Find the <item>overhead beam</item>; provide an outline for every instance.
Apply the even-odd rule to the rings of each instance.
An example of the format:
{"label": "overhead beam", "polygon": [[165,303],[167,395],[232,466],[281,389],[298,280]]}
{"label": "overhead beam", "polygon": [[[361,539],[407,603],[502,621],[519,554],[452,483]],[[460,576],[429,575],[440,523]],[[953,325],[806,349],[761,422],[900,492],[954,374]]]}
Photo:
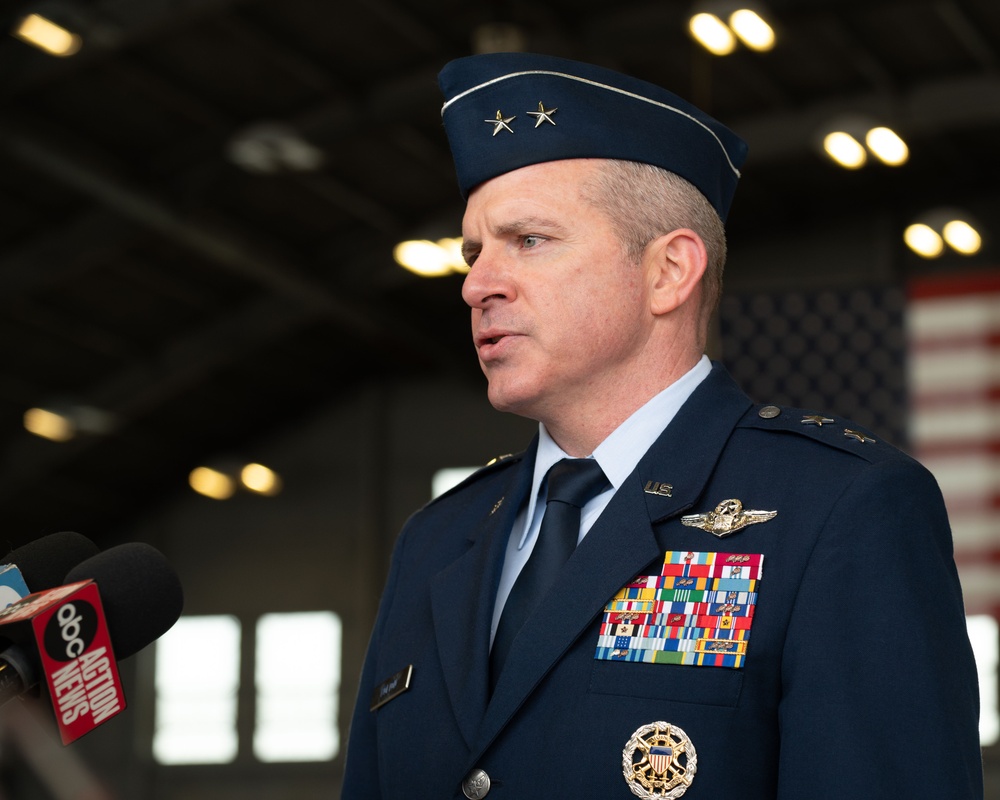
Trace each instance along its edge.
{"label": "overhead beam", "polygon": [[996,71],[1000,63],[994,49],[982,35],[959,3],[954,0],[944,0],[935,4],[935,9],[947,27],[968,53],[980,66],[989,71]]}
{"label": "overhead beam", "polygon": [[[132,366],[82,391],[77,397],[82,405],[92,405],[109,414],[119,428],[129,427],[129,436],[143,436],[142,419],[179,398],[185,391],[205,380],[215,371],[316,318],[317,308],[311,314],[282,298],[266,297],[247,304],[237,310],[186,336],[173,339],[154,359],[134,362]],[[11,442],[0,458],[0,506],[60,467],[73,462],[101,443],[103,438],[82,436],[57,446],[26,435]]]}
{"label": "overhead beam", "polygon": [[0,121],[0,148],[22,163],[44,174],[50,179],[83,194],[122,217],[197,253],[218,267],[293,301],[304,309],[325,314],[339,325],[369,343],[381,342],[390,330],[399,346],[426,360],[446,365],[451,360],[448,350],[416,330],[396,331],[397,322],[385,316],[382,311],[357,300],[336,295],[328,287],[305,276],[292,257],[281,254],[282,248],[234,225],[208,225],[190,220],[153,193],[131,185],[88,156],[61,146],[37,123],[27,124],[24,118],[6,114]]}
{"label": "overhead beam", "polygon": [[1000,77],[990,75],[925,82],[905,92],[888,94],[877,92],[832,98],[801,109],[752,116],[727,121],[730,126],[749,142],[752,161],[757,166],[789,160],[817,148],[820,133],[827,122],[843,114],[865,114],[898,125],[903,136],[914,139],[938,136],[952,130],[1000,126]]}

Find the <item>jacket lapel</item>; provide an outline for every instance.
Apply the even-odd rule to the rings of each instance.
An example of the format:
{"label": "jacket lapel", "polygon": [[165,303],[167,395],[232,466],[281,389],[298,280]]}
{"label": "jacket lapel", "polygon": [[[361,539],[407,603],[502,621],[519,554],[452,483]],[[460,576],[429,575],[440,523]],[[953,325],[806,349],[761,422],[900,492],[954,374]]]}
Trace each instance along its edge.
{"label": "jacket lapel", "polygon": [[[721,366],[715,365],[712,371],[679,411],[669,426],[641,459],[634,473],[643,489],[649,487],[651,491],[644,494],[649,520],[655,523],[681,513],[698,502],[733,430],[753,404]],[[669,497],[655,492],[656,483],[671,486]]]}
{"label": "jacket lapel", "polygon": [[[563,569],[539,608],[558,611],[556,625],[550,612],[531,615],[513,643],[476,740],[475,755],[477,759],[572,644],[588,628],[610,599],[649,563],[663,554],[652,524],[684,512],[698,500],[734,427],[752,403],[719,366],[697,389],[671,423],[642,458],[632,474],[621,487]],[[650,482],[672,486],[669,494],[651,494],[645,491]]]}
{"label": "jacket lapel", "polygon": [[495,599],[509,535],[518,512],[530,489],[537,440],[533,442],[517,466],[508,469],[510,475],[505,484],[500,483],[495,497],[489,496],[479,508],[482,518],[470,522],[470,549],[431,580],[431,600],[436,639],[449,699],[462,734],[471,749],[478,736],[478,731],[488,700],[489,636]]}

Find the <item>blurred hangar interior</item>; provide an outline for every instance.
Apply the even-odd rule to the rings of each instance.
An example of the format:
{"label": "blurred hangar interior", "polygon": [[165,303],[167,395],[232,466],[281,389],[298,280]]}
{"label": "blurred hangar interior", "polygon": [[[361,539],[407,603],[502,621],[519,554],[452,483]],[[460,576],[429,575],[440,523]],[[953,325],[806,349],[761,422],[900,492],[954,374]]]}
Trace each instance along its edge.
{"label": "blurred hangar interior", "polygon": [[[727,54],[711,53],[690,31],[692,16],[711,13],[727,28],[737,4],[720,0],[501,0],[471,4],[448,0],[282,0],[9,0],[0,11],[0,529],[7,549],[55,531],[78,530],[103,548],[138,540],[162,550],[183,579],[186,614],[170,635],[121,665],[131,708],[67,749],[53,743],[51,720],[29,704],[9,704],[0,715],[0,798],[328,798],[337,794],[354,688],[395,534],[452,469],[468,469],[526,444],[535,426],[490,409],[469,337],[460,266],[448,259],[463,213],[440,120],[436,73],[448,60],[478,51],[527,50],[592,61],[662,84],[704,108],[749,141],[750,155],[729,221],[730,259],[712,349],[755,399],[842,413],[921,458],[935,472],[948,500],[970,620],[981,658],[987,798],[1000,798],[997,705],[997,620],[1000,604],[1000,5],[993,0],[771,0],[743,4],[771,28],[773,43],[742,30]],[[442,258],[419,274],[395,260],[406,240]]]}

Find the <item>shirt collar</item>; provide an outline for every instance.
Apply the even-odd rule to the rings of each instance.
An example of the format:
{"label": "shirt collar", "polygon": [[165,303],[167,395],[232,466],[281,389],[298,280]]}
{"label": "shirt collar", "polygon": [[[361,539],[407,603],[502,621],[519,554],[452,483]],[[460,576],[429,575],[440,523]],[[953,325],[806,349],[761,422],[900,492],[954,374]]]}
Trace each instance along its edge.
{"label": "shirt collar", "polygon": [[[635,468],[641,457],[672,420],[678,411],[694,390],[711,372],[711,362],[704,354],[696,365],[683,376],[649,400],[618,427],[597,447],[592,455],[599,463],[615,492]],[[569,457],[551,437],[544,425],[539,423],[539,435],[531,491],[525,517],[527,521],[519,547],[523,547],[539,496],[541,485],[549,469],[559,460]]]}

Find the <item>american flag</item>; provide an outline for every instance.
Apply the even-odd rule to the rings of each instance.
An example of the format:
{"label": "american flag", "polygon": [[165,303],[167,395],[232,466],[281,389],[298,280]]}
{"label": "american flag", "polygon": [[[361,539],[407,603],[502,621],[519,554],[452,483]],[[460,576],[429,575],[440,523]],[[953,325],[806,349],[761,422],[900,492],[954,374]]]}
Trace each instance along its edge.
{"label": "american flag", "polygon": [[803,408],[818,413],[834,413],[850,419],[897,446],[906,446],[906,348],[905,327],[906,293],[901,287],[880,286],[835,290],[734,293],[724,296],[720,309],[721,359],[737,382],[756,401]]}
{"label": "american flag", "polygon": [[720,308],[721,358],[736,380],[756,400],[846,416],[915,456],[931,470],[941,486],[949,512],[968,613],[1000,614],[1000,271],[983,274],[914,280],[908,287],[893,286],[733,294],[725,298]]}
{"label": "american flag", "polygon": [[952,526],[956,552],[968,613],[1000,614],[1000,273],[918,280],[911,284],[908,317],[910,405],[910,436],[913,454],[933,472],[943,490]]}

